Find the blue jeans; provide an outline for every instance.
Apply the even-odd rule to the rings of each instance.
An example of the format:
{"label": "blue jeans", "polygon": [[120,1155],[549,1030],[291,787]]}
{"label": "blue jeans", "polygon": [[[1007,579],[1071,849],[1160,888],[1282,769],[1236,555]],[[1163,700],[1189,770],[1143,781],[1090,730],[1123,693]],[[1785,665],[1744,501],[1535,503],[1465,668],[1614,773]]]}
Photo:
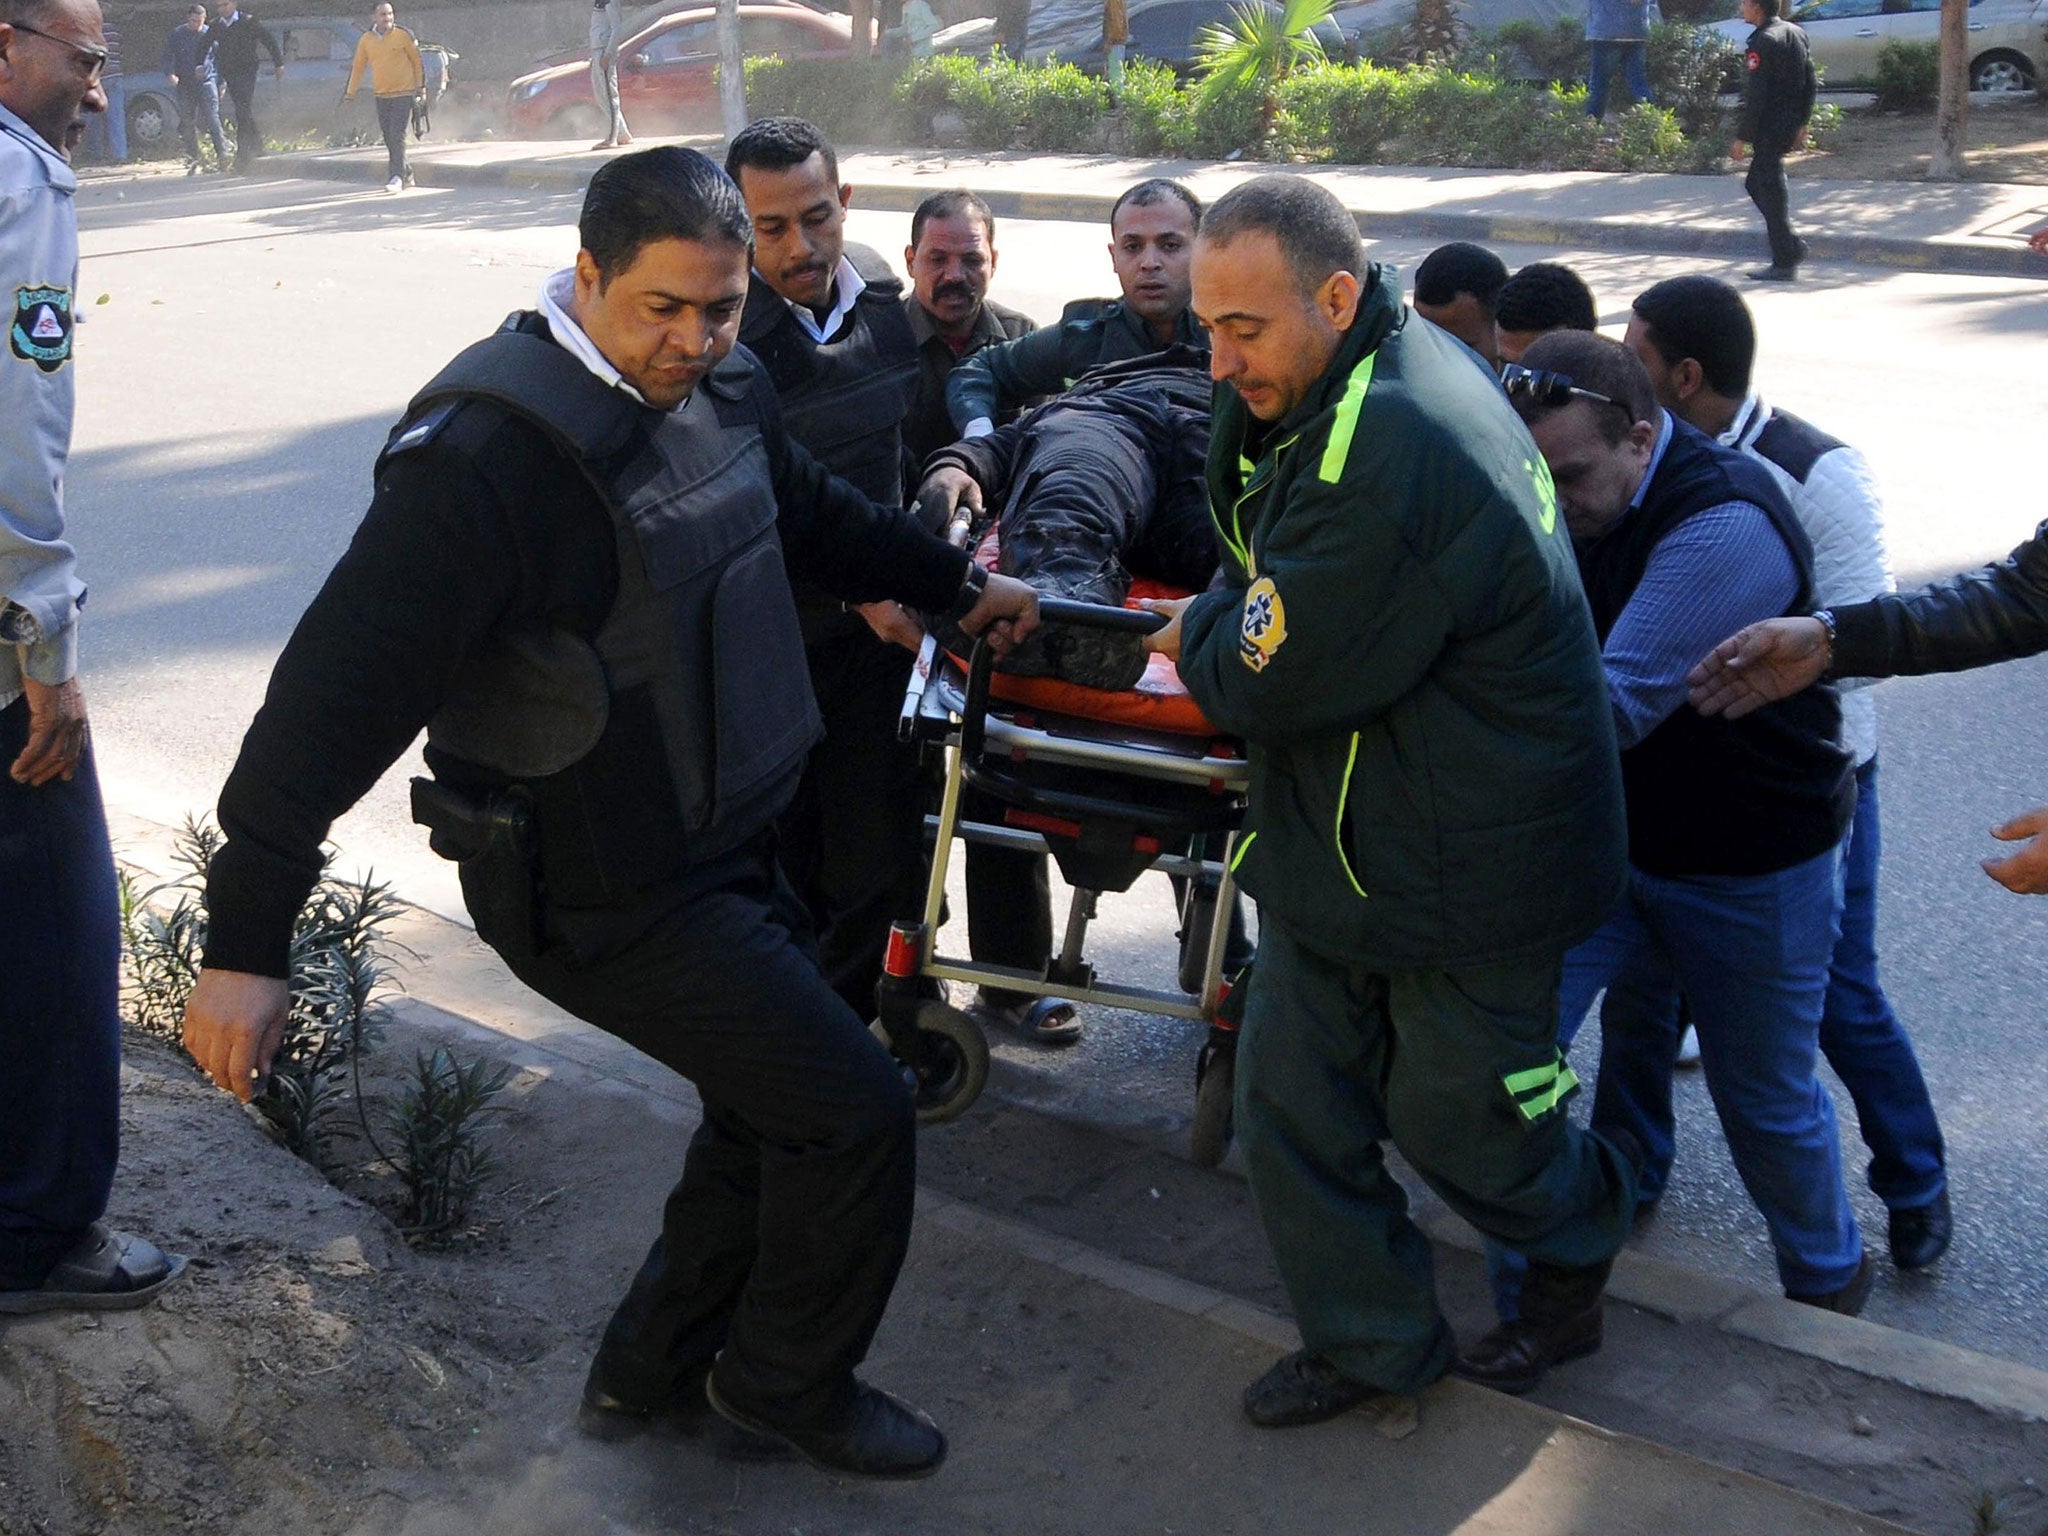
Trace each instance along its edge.
{"label": "blue jeans", "polygon": [[178,88],[178,107],[180,115],[180,132],[187,161],[196,165],[201,159],[199,132],[204,129],[214,147],[217,165],[225,170],[229,159],[220,112],[218,86],[211,78],[197,81],[183,81]]}
{"label": "blue jeans", "polygon": [[1619,64],[1630,105],[1651,100],[1651,93],[1646,72],[1646,45],[1645,41],[1589,40],[1590,60],[1586,112],[1592,118],[1603,118],[1606,111],[1610,78],[1615,66]]}
{"label": "blue jeans", "polygon": [[[1568,1045],[1595,994],[1604,986],[1602,1053],[1591,1120],[1596,1130],[1628,1130],[1648,1154],[1638,1197],[1655,1198],[1671,1163],[1671,1079],[1678,1041],[1678,996],[1691,1001],[1704,1071],[1738,1173],[1770,1229],[1783,1288],[1789,1293],[1823,1293],[1849,1284],[1862,1260],[1862,1241],[1843,1184],[1838,1134],[1831,1099],[1818,1081],[1819,1032],[1841,922],[1841,850],[1769,875],[1667,879],[1631,869],[1625,902],[1595,935],[1567,955],[1561,989],[1561,1040]],[[1511,1317],[1520,1282],[1513,1265],[1496,1257],[1491,1265],[1497,1304]]]}
{"label": "blue jeans", "polygon": [[31,788],[15,782],[5,771],[26,744],[29,710],[24,700],[0,709],[0,1065],[0,1290],[37,1286],[83,1231],[103,1214],[119,1152],[119,906],[110,846],[90,748],[70,780]]}

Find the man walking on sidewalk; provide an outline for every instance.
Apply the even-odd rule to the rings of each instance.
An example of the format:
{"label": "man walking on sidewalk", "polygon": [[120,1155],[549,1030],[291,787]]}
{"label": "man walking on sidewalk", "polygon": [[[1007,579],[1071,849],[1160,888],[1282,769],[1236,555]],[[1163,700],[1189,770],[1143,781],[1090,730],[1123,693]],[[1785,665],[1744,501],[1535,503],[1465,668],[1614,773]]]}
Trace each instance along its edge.
{"label": "man walking on sidewalk", "polygon": [[1770,245],[1771,264],[1748,274],[1756,281],[1792,282],[1807,253],[1806,243],[1794,234],[1789,216],[1789,189],[1783,165],[1785,155],[1803,147],[1819,86],[1803,30],[1780,18],[1781,0],[1741,0],[1741,18],[1754,28],[1746,46],[1746,69],[1739,124],[1730,157],[1740,163],[1747,147],[1753,152],[1744,187],[1764,218]]}
{"label": "man walking on sidewalk", "polygon": [[621,31],[620,0],[594,0],[589,31],[590,68],[593,100],[604,127],[604,137],[591,147],[599,151],[631,144],[634,140],[624,120],[618,70],[618,51]]}
{"label": "man walking on sidewalk", "polygon": [[373,8],[371,29],[359,38],[345,94],[346,101],[353,101],[364,74],[370,75],[380,129],[388,154],[387,192],[396,193],[412,183],[412,173],[406,162],[406,139],[414,105],[425,90],[424,65],[415,40],[408,30],[396,24],[393,7],[387,0]]}
{"label": "man walking on sidewalk", "polygon": [[236,127],[236,170],[247,175],[263,152],[260,128],[256,118],[254,101],[259,65],[258,51],[268,53],[275,74],[281,81],[285,64],[276,37],[254,16],[239,11],[236,0],[216,0],[216,18],[206,31],[213,44],[216,67],[233,102]]}
{"label": "man walking on sidewalk", "polygon": [[77,672],[77,623],[84,592],[64,530],[62,491],[72,432],[75,372],[71,366],[78,256],[71,150],[84,135],[85,115],[106,111],[99,78],[106,59],[98,0],[10,0],[0,20],[0,288],[10,316],[5,356],[0,354],[0,808],[0,1314],[141,1305],[176,1277],[184,1262],[102,1224],[119,1150],[119,912],[114,868]]}
{"label": "man walking on sidewalk", "polygon": [[219,86],[214,60],[214,40],[207,34],[205,5],[196,2],[189,7],[183,24],[169,32],[161,66],[177,96],[181,136],[190,175],[202,170],[199,131],[203,125],[215,150],[215,170],[225,172],[229,163],[219,106]]}
{"label": "man walking on sidewalk", "polygon": [[1206,214],[1193,259],[1193,307],[1211,336],[1216,395],[1207,478],[1227,555],[1218,587],[1187,601],[1147,605],[1178,617],[1155,637],[1210,720],[1248,742],[1253,780],[1238,875],[1261,906],[1262,930],[1238,1053],[1236,1121],[1252,1189],[1306,1343],[1246,1390],[1244,1410],[1261,1427],[1315,1423],[1386,1393],[1416,1394],[1450,1367],[1455,1343],[1436,1303],[1431,1252],[1384,1157],[1388,1141],[1458,1214],[1530,1259],[1526,1312],[1537,1368],[1599,1347],[1604,1283],[1634,1206],[1634,1152],[1574,1126],[1565,1105],[1578,1085],[1556,1046],[1556,999],[1564,951],[1594,930],[1621,889],[1625,860],[1619,766],[1597,645],[1548,475],[1503,395],[1462,344],[1404,309],[1393,270],[1366,262],[1355,220],[1330,193],[1304,178],[1271,175],[1243,183]]}

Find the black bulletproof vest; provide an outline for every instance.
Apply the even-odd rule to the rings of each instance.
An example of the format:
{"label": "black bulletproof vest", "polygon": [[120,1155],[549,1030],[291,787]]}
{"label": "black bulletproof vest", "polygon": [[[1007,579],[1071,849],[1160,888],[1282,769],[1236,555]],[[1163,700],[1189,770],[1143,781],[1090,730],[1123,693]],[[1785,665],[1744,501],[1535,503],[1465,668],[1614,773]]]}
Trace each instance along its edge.
{"label": "black bulletproof vest", "polygon": [[407,423],[456,400],[489,400],[538,426],[577,464],[612,517],[617,546],[617,597],[593,637],[541,620],[501,631],[461,675],[428,729],[431,762],[481,767],[491,778],[527,786],[534,800],[542,871],[552,898],[574,906],[607,904],[737,846],[769,826],[785,805],[820,729],[777,531],[777,509],[750,360],[738,352],[705,378],[681,412],[658,413],[603,382],[549,336],[544,318],[525,312],[458,356],[410,403]]}
{"label": "black bulletproof vest", "polygon": [[[802,327],[785,301],[757,275],[752,277],[739,338],[761,361],[775,387],[786,432],[820,462],[882,506],[901,507],[905,501],[902,430],[917,380],[916,342],[902,303],[902,288],[878,255],[852,244],[845,251],[866,284],[839,336],[820,344]],[[807,584],[798,585],[797,600],[806,643],[867,630],[858,616],[845,614],[840,601]]]}
{"label": "black bulletproof vest", "polygon": [[[1621,756],[1631,864],[1663,877],[1765,874],[1817,857],[1841,841],[1853,812],[1855,792],[1849,755],[1840,744],[1840,701],[1832,688],[1820,685],[1737,720],[1704,717],[1686,703]],[[1765,511],[1793,557],[1800,583],[1786,614],[1808,612],[1812,577],[1812,547],[1776,485],[1764,468],[1674,419],[1673,436],[1641,502],[1618,526],[1578,553],[1583,581],[1602,645],[1634,592],[1656,545],[1685,520],[1711,507],[1738,500],[1753,503]]]}

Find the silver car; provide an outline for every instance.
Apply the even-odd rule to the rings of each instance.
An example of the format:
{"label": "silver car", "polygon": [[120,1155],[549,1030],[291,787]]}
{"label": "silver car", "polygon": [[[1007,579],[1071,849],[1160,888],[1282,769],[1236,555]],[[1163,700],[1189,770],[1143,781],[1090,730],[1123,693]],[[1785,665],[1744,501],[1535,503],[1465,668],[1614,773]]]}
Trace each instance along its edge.
{"label": "silver car", "polygon": [[[1866,88],[1875,82],[1877,56],[1886,42],[1938,43],[1940,26],[1940,0],[1816,0],[1788,16],[1807,34],[1812,58],[1828,88]],[[1969,7],[1969,80],[1972,91],[2009,92],[2034,89],[2048,55],[2048,0],[1973,0]],[[1745,44],[1751,28],[1738,18],[1712,27],[1739,48]]]}

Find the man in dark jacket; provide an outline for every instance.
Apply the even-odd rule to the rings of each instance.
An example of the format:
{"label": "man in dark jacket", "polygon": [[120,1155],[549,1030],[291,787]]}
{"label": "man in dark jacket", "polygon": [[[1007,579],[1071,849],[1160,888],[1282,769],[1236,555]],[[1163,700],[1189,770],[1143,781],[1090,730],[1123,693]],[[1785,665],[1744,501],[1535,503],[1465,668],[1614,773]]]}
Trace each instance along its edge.
{"label": "man in dark jacket", "polygon": [[1744,187],[1764,217],[1770,244],[1771,264],[1749,275],[1758,281],[1791,282],[1806,255],[1807,245],[1794,234],[1789,217],[1789,190],[1783,166],[1784,155],[1802,147],[1819,86],[1803,31],[1780,17],[1781,0],[1741,0],[1741,17],[1754,29],[1746,45],[1746,72],[1733,159],[1740,163],[1748,146],[1753,152]]}
{"label": "man in dark jacket", "polygon": [[963,359],[947,381],[947,404],[961,437],[979,437],[1036,398],[1057,394],[1091,369],[1105,363],[1148,355],[1173,345],[1206,346],[1189,308],[1188,268],[1201,213],[1199,200],[1178,182],[1154,178],[1127,189],[1114,204],[1110,218],[1112,263],[1122,292],[1118,299],[1082,299],[1066,305],[1058,324],[999,345],[984,348]]}
{"label": "man in dark jacket", "polygon": [[201,170],[199,131],[203,124],[215,150],[215,170],[225,172],[229,162],[219,110],[219,87],[214,61],[215,40],[207,30],[205,7],[196,1],[189,7],[184,24],[173,29],[167,37],[161,67],[177,94],[181,136],[190,175]]}
{"label": "man in dark jacket", "polygon": [[[837,155],[812,124],[787,116],[752,122],[729,146],[725,167],[740,188],[755,228],[756,248],[740,339],[760,360],[774,383],[789,436],[879,504],[900,508],[905,502],[903,429],[918,371],[915,345],[897,279],[876,252],[845,242],[845,213],[853,188],[839,184]],[[920,630],[893,602],[852,609],[814,583],[796,589],[808,668],[825,725],[794,799],[780,821],[779,859],[817,924],[821,968],[836,991],[861,1016],[870,1018],[891,922],[919,909],[922,897],[924,784],[915,752],[897,740],[897,718]]]}
{"label": "man in dark jacket", "polygon": [[1530,1311],[1586,1349],[1597,1347],[1603,1285],[1635,1200],[1633,1154],[1572,1124],[1565,1106],[1577,1084],[1556,1047],[1555,1001],[1563,952],[1594,930],[1619,892],[1624,867],[1620,779],[1597,645],[1542,461],[1502,395],[1463,345],[1404,310],[1392,271],[1365,261],[1356,223],[1330,193],[1305,178],[1272,175],[1243,183],[1206,214],[1193,265],[1194,306],[1210,335],[1217,391],[1207,479],[1226,553],[1222,581],[1202,597],[1153,606],[1177,618],[1154,638],[1212,722],[1247,739],[1252,783],[1237,872],[1262,911],[1261,943],[1238,1050],[1236,1126],[1256,1200],[1306,1343],[1246,1390],[1245,1412],[1262,1427],[1314,1423],[1383,1393],[1415,1394],[1449,1368],[1455,1345],[1435,1301],[1430,1252],[1383,1157],[1386,1140],[1462,1217],[1530,1258]]}
{"label": "man in dark jacket", "polygon": [[[1737,617],[1802,612],[1812,589],[1812,548],[1782,492],[1761,464],[1718,444],[1660,407],[1643,364],[1622,344],[1592,334],[1559,333],[1540,339],[1502,379],[1551,468],[1600,640],[1628,813],[1628,892],[1601,930],[1566,958],[1559,1023],[1567,1043],[1599,990],[1607,988],[1594,1125],[1647,1145],[1646,1126],[1667,1123],[1680,990],[1692,1006],[1704,1067],[1734,1163],[1769,1227],[1782,1283],[1790,1298],[1853,1315],[1869,1293],[1869,1266],[1844,1187],[1833,1104],[1818,1082],[1818,1037],[1841,906],[1841,849],[1855,801],[1837,697],[1827,690],[1737,728],[1703,718],[1685,703],[1690,656]],[[1538,1378],[1527,1328],[1508,1321],[1467,1357],[1466,1376],[1523,1391]]]}
{"label": "man in dark jacket", "polygon": [[[2002,561],[1909,592],[1881,595],[1855,605],[1751,624],[1718,645],[1690,675],[1692,701],[1701,712],[1738,718],[1831,677],[1878,678],[1959,671],[2032,656],[2048,650],[2048,523]],[[2027,812],[1993,829],[1994,838],[2026,845],[2005,858],[1982,860],[1986,874],[2016,894],[2048,894],[2048,806]]]}
{"label": "man in dark jacket", "polygon": [[254,101],[259,64],[259,52],[268,53],[275,75],[282,80],[284,60],[276,37],[254,16],[239,11],[236,0],[216,0],[216,18],[205,31],[213,47],[215,66],[233,102],[236,127],[236,170],[246,174],[263,151],[260,128],[255,115]]}
{"label": "man in dark jacket", "polygon": [[959,362],[990,345],[998,345],[1036,330],[1034,320],[987,297],[998,264],[993,213],[984,201],[969,190],[948,190],[926,196],[912,215],[910,243],[904,253],[913,291],[903,302],[918,347],[920,378],[904,433],[905,444],[915,464],[958,437],[947,406],[947,384]]}
{"label": "man in dark jacket", "polygon": [[614,158],[590,180],[575,265],[545,281],[538,305],[464,353],[418,396],[381,456],[371,510],[289,641],[220,800],[224,843],[209,869],[207,955],[184,1021],[186,1045],[215,1082],[247,1100],[278,1050],[287,1015],[289,930],[318,873],[326,830],[426,728],[433,781],[415,781],[415,814],[455,860],[478,933],[528,986],[692,1079],[704,1108],[657,1238],[606,1332],[584,1389],[584,1405],[609,1432],[710,1405],[743,1428],[780,1437],[816,1463],[854,1475],[915,1478],[937,1470],[946,1441],[929,1419],[855,1378],[906,1250],[915,1185],[914,1109],[899,1066],[818,974],[804,913],[775,869],[772,830],[817,732],[788,574],[828,583],[848,600],[901,599],[982,621],[1036,615],[1028,588],[987,576],[897,508],[878,507],[789,441],[761,365],[737,343],[752,231],[738,189],[704,156],[672,146]]}

